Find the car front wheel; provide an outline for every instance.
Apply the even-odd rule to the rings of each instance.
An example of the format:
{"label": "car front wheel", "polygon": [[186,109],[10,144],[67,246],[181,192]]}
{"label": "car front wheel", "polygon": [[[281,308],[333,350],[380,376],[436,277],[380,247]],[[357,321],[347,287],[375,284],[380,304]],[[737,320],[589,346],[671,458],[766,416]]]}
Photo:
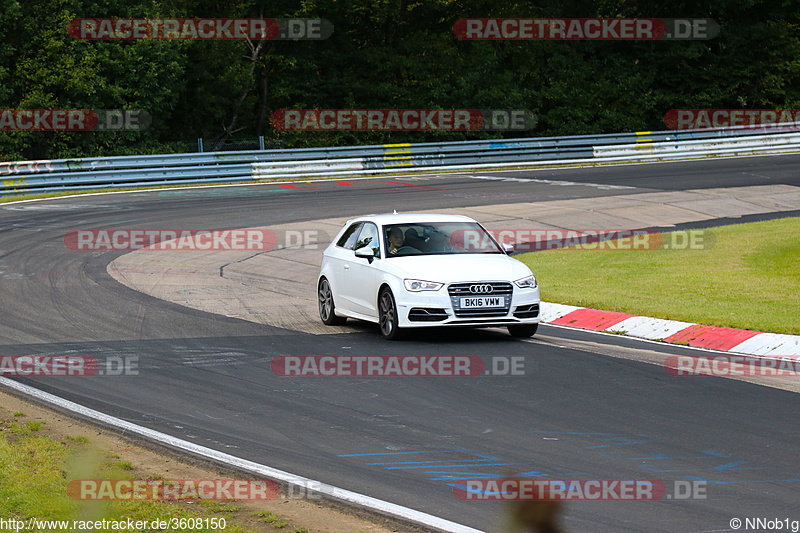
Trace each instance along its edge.
{"label": "car front wheel", "polygon": [[322,278],[319,283],[318,290],[318,294],[319,312],[322,322],[327,325],[341,325],[345,323],[347,319],[346,317],[340,317],[335,315],[335,308],[333,296],[328,280],[326,278]]}
{"label": "car front wheel", "polygon": [[398,316],[395,302],[391,289],[385,288],[381,292],[379,298],[379,319],[380,331],[383,338],[389,340],[395,340],[399,338],[401,334],[398,324]]}
{"label": "car front wheel", "polygon": [[510,335],[517,338],[524,338],[533,336],[537,332],[538,328],[538,324],[533,324],[529,325],[511,325],[507,327]]}

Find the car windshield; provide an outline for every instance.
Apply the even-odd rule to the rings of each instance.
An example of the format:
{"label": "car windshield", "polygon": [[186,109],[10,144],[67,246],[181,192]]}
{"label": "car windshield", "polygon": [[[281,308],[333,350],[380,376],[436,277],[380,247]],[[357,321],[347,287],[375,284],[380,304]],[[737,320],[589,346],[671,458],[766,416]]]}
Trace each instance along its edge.
{"label": "car windshield", "polygon": [[384,226],[384,239],[388,257],[398,257],[414,255],[440,255],[490,253],[500,254],[505,253],[487,231],[476,222],[442,222],[440,223],[420,223],[398,224]]}

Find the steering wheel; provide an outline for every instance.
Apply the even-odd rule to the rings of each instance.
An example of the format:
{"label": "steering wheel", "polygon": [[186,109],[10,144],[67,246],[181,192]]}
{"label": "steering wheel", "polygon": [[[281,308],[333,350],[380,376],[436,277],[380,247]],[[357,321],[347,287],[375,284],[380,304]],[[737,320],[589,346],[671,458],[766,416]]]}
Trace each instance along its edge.
{"label": "steering wheel", "polygon": [[411,255],[423,253],[415,247],[404,245],[397,249],[394,255]]}

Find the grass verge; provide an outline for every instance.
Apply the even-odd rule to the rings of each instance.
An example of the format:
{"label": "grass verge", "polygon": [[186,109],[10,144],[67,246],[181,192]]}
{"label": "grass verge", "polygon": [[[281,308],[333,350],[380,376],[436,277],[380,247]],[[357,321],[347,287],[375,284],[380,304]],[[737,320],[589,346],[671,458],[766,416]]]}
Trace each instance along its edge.
{"label": "grass verge", "polygon": [[[593,250],[569,248],[537,252],[516,256],[532,269],[540,283],[541,299],[545,301],[675,320],[785,334],[800,334],[800,217],[725,226],[698,231],[704,242],[696,249],[618,250]],[[663,243],[673,243],[673,234],[664,233]]]}
{"label": "grass verge", "polygon": [[[69,479],[138,479],[144,474],[135,465],[95,446],[85,436],[57,438],[42,434],[47,425],[43,421],[24,421],[24,412],[11,413],[0,411],[0,515],[5,521],[4,526],[27,531],[70,531],[90,528],[108,531],[157,531],[216,532],[221,530],[236,533],[284,531],[309,533],[306,527],[287,527],[291,523],[270,512],[271,522],[263,521],[263,514],[245,509],[236,502],[186,500],[179,503],[139,500],[82,501],[71,498],[68,489]],[[143,527],[128,527],[136,521],[147,525]],[[164,477],[158,474],[149,474],[148,479]],[[14,520],[17,526],[9,526],[8,520]],[[253,528],[244,522],[260,525]],[[197,527],[202,523],[210,527]]]}

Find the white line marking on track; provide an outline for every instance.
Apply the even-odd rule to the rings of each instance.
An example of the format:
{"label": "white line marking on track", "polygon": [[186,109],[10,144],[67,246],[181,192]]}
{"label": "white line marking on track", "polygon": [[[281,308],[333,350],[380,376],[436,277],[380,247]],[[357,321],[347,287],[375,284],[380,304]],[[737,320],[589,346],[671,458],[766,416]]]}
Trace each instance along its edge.
{"label": "white line marking on track", "polygon": [[637,187],[605,184],[600,184],[557,180],[517,178],[501,176],[481,176],[474,175],[470,176],[463,176],[468,178],[510,182],[537,183],[541,183],[560,186],[582,186],[591,187],[604,190],[634,189]]}

